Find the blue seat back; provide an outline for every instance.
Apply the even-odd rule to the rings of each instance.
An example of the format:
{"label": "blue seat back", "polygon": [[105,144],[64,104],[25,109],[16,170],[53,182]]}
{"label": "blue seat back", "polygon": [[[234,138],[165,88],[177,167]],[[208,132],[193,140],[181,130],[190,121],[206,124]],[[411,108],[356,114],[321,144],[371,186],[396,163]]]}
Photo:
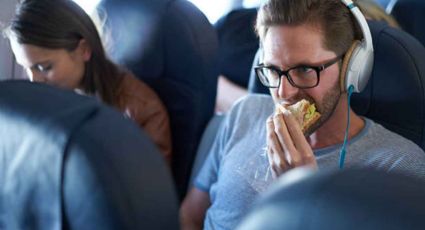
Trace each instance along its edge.
{"label": "blue seat back", "polygon": [[393,0],[392,4],[387,10],[390,14],[394,16],[399,23],[403,30],[409,33],[419,40],[425,46],[425,27],[423,24],[425,21],[425,1],[421,0]]}
{"label": "blue seat back", "polygon": [[257,203],[247,217],[237,229],[241,230],[280,229],[298,230],[324,229],[345,229],[349,230],[362,229],[370,230],[375,229],[422,229],[425,223],[425,219],[421,217],[425,211],[425,181],[404,175],[386,173],[369,169],[349,169],[340,171],[304,173],[298,169],[283,175]]}
{"label": "blue seat back", "polygon": [[218,64],[220,74],[225,76],[228,79],[234,83],[245,88],[248,86],[250,68],[251,68],[255,53],[259,47],[259,39],[255,32],[255,23],[257,15],[257,8],[243,8],[241,9],[233,10],[221,18],[214,26],[217,30],[219,41],[219,46],[218,53],[220,58]]}
{"label": "blue seat back", "polygon": [[191,3],[185,0],[104,0],[102,6],[106,11],[113,38],[112,58],[126,66],[156,91],[164,103],[169,113],[171,125],[173,148],[173,174],[181,197],[185,194],[196,150],[202,133],[214,110],[218,72],[216,66],[216,53],[218,45],[218,40],[214,29],[205,16]]}
{"label": "blue seat back", "polygon": [[147,136],[131,121],[123,117],[121,113],[98,102],[94,99],[77,95],[72,92],[64,91],[42,84],[17,81],[0,83],[0,229],[178,229],[178,202],[170,174],[159,152]]}

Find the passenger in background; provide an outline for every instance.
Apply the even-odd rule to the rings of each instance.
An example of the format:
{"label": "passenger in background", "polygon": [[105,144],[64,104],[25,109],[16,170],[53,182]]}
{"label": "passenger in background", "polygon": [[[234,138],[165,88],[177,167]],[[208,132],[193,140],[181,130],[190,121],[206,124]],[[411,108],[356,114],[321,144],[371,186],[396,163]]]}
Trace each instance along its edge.
{"label": "passenger in background", "polygon": [[366,19],[371,20],[382,21],[386,22],[389,26],[396,28],[400,28],[399,24],[398,23],[395,19],[395,18],[385,12],[385,11],[376,1],[372,0],[356,0],[355,2],[359,7],[359,8],[365,16]]}
{"label": "passenger in background", "polygon": [[168,114],[165,108],[155,92],[144,83],[139,80],[130,72],[118,66],[107,58],[98,32],[93,22],[83,9],[71,0],[25,0],[18,5],[16,13],[5,31],[6,36],[9,40],[17,62],[25,69],[31,81],[45,83],[65,89],[70,89],[82,94],[96,97],[105,103],[117,108],[126,116],[132,119],[147,133],[163,154],[164,158],[170,163],[171,157],[171,138]]}
{"label": "passenger in background", "polygon": [[224,113],[228,111],[235,101],[247,94],[247,90],[251,68],[253,63],[254,57],[259,47],[259,41],[258,37],[255,33],[255,23],[257,12],[256,8],[250,9],[240,9],[232,11],[220,19],[215,25],[219,40],[219,48],[218,52],[219,58],[219,69],[220,75],[218,79],[217,89],[216,108],[216,113]]}

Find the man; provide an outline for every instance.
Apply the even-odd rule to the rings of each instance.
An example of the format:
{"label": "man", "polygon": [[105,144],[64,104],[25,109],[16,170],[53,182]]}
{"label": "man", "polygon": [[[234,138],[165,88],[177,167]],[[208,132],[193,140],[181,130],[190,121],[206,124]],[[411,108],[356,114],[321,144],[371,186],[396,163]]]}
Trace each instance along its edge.
{"label": "man", "polygon": [[[272,97],[255,95],[247,97],[232,108],[220,130],[209,156],[194,183],[195,187],[191,190],[182,204],[181,215],[183,228],[191,229],[234,229],[249,209],[254,199],[273,181],[268,173],[278,176],[293,168],[306,165],[323,169],[337,169],[339,165],[339,153],[347,124],[348,102],[346,93],[341,90],[340,83],[341,59],[355,40],[360,38],[356,22],[346,6],[339,0],[269,0],[258,10],[257,29],[263,49],[263,58],[260,67],[266,72],[279,72],[280,80],[270,90]],[[425,153],[413,143],[366,118],[357,116],[350,108],[350,123],[348,133],[349,143],[344,167],[373,167],[388,171],[397,170],[421,176],[425,175]],[[291,113],[273,115],[275,104],[291,105],[303,99],[314,102],[322,118],[304,135]],[[311,82],[298,78],[303,73],[312,73],[315,81]]]}

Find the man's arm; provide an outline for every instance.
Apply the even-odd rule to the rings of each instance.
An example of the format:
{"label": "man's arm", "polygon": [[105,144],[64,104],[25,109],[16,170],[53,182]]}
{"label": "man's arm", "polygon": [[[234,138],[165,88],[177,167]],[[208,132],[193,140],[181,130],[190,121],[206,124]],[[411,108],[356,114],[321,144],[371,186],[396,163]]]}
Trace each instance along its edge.
{"label": "man's arm", "polygon": [[182,230],[198,230],[203,229],[203,225],[205,217],[206,212],[210,205],[210,198],[208,193],[203,191],[196,188],[192,188],[186,196],[181,206],[180,211],[180,221]]}

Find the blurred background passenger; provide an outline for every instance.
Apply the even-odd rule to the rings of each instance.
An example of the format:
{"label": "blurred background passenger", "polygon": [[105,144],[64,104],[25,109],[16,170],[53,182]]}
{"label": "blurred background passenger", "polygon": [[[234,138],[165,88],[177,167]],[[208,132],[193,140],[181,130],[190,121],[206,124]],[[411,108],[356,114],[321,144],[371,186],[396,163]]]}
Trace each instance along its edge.
{"label": "blurred background passenger", "polygon": [[144,83],[136,79],[132,73],[118,66],[107,58],[98,32],[93,22],[83,9],[71,0],[24,0],[18,6],[16,12],[5,32],[17,61],[26,71],[30,81],[44,83],[56,86],[60,88],[73,90],[79,93],[95,97],[103,102],[119,109],[123,114],[136,122],[150,137],[158,147],[167,161],[171,161],[171,140],[168,115],[165,108],[155,92]]}
{"label": "blurred background passenger", "polygon": [[368,20],[384,21],[385,22],[390,26],[397,28],[401,28],[400,27],[398,23],[394,17],[386,13],[385,11],[376,1],[372,0],[356,0],[355,2],[359,7],[362,12]]}
{"label": "blurred background passenger", "polygon": [[219,69],[220,75],[218,79],[216,106],[216,112],[221,113],[228,111],[235,101],[247,94],[247,90],[250,72],[254,57],[259,45],[259,41],[254,29],[257,13],[257,8],[250,8],[246,9],[239,9],[232,11],[223,17],[214,25],[217,31],[219,42]]}

